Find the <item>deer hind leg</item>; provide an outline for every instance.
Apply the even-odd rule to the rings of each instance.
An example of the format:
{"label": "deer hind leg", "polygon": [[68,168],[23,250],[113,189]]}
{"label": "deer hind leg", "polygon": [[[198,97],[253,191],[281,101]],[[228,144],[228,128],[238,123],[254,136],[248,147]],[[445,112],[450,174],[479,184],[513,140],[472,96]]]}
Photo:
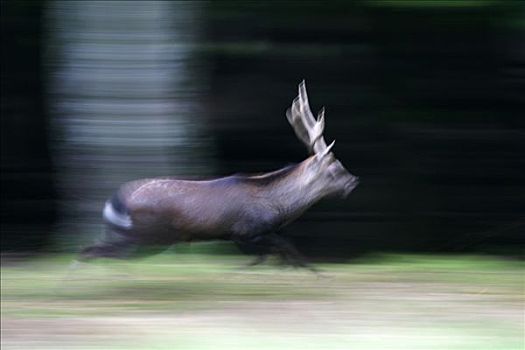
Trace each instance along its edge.
{"label": "deer hind leg", "polygon": [[132,237],[133,232],[126,231],[122,231],[117,228],[106,226],[100,239],[95,243],[82,249],[78,255],[77,260],[81,262],[86,262],[100,258],[125,259],[134,257],[140,249],[142,244]]}
{"label": "deer hind leg", "polygon": [[65,275],[60,279],[61,283],[56,287],[55,294],[59,291],[64,291],[64,283],[72,280],[74,276],[78,273],[81,267],[87,267],[89,261],[99,258],[126,258],[136,249],[134,243],[122,238],[120,240],[108,241],[103,241],[87,247],[83,249],[71,263]]}
{"label": "deer hind leg", "polygon": [[81,250],[78,256],[77,261],[85,262],[99,258],[123,259],[147,257],[153,255],[161,253],[171,247],[173,243],[165,243],[138,241],[119,233],[118,231],[108,230],[105,237],[98,242]]}
{"label": "deer hind leg", "polygon": [[107,258],[124,259],[129,257],[136,251],[137,247],[135,243],[131,241],[125,239],[121,239],[121,240],[105,242],[103,241],[87,247],[82,250],[79,254],[77,260],[84,262],[92,260],[99,258]]}

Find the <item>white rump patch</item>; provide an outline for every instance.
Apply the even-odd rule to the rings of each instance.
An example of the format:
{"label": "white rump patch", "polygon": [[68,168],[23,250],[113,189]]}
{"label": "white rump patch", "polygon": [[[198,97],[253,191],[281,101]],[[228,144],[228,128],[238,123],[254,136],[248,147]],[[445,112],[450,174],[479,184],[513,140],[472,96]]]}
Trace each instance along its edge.
{"label": "white rump patch", "polygon": [[108,222],[118,227],[125,228],[127,229],[132,227],[132,223],[131,219],[129,215],[123,214],[116,212],[113,206],[110,201],[106,201],[105,206],[103,212],[103,218]]}

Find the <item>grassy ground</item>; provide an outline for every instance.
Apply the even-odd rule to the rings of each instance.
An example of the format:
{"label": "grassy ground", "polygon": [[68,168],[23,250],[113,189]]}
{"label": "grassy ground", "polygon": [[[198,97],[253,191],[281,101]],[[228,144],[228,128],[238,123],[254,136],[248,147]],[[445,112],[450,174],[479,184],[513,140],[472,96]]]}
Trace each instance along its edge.
{"label": "grassy ground", "polygon": [[127,262],[103,261],[79,268],[66,277],[70,256],[57,256],[18,261],[4,259],[2,266],[2,349],[286,349],[524,349],[524,290],[523,263],[487,257],[465,256],[378,256],[346,264],[322,264],[323,277],[304,270],[284,269],[272,264],[249,268],[242,268],[249,258],[185,253],[160,255],[152,258]]}

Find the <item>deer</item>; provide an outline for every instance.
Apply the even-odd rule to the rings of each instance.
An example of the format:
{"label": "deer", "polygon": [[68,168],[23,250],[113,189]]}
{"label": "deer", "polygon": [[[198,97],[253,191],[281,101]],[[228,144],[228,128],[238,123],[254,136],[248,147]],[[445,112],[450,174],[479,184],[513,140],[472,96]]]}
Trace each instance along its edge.
{"label": "deer", "polygon": [[243,253],[251,253],[257,256],[252,265],[261,263],[270,255],[276,255],[285,263],[297,267],[304,267],[315,270],[303,257],[289,240],[280,235],[281,230],[299,217],[309,208],[323,198],[338,195],[346,199],[359,183],[358,177],[350,173],[334,155],[332,151],[335,141],[328,145],[324,140],[325,112],[324,106],[315,118],[310,108],[304,79],[298,86],[298,95],[286,112],[287,119],[299,140],[305,144],[310,154],[304,161],[271,172],[253,175],[235,175],[207,180],[190,180],[166,177],[142,179],[124,183],[105,204],[102,212],[107,232],[102,239],[81,251],[77,260],[82,262],[98,258],[128,258],[141,247],[168,247],[181,242],[224,240],[233,241]]}

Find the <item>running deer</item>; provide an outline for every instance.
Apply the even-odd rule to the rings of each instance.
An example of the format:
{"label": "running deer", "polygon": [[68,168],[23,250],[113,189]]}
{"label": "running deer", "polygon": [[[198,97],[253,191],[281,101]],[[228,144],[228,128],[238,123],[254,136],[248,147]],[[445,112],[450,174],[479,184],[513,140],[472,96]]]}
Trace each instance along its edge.
{"label": "running deer", "polygon": [[284,262],[297,266],[308,266],[294,246],[278,234],[282,228],[293,221],[320,199],[333,195],[348,196],[358,184],[358,178],[345,169],[332,152],[335,141],[327,146],[323,136],[324,126],[324,108],[314,117],[310,109],[304,80],[299,86],[298,93],[286,115],[297,136],[307,147],[311,155],[300,163],[267,173],[249,176],[235,175],[211,180],[195,181],[170,178],[141,179],[123,184],[103,208],[103,217],[107,227],[106,236],[99,242],[82,250],[78,259],[84,261],[100,257],[124,258],[129,256],[139,248],[148,247],[166,247],[180,242],[218,240],[230,240],[236,243],[243,252],[252,252],[258,256],[253,264],[262,262],[268,254],[277,254]]}

